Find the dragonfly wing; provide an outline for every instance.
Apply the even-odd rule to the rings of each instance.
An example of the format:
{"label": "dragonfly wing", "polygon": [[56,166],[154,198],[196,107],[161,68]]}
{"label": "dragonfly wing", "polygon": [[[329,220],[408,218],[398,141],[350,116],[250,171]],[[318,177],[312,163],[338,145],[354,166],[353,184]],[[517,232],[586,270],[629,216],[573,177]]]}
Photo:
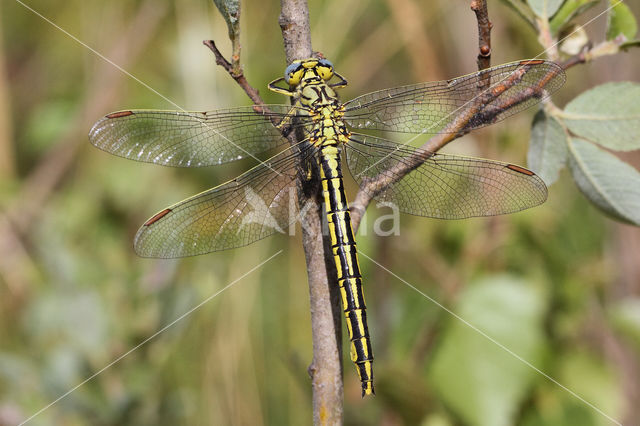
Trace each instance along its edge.
{"label": "dragonfly wing", "polygon": [[345,119],[352,127],[412,133],[438,133],[457,132],[462,129],[449,130],[447,126],[465,112],[469,113],[462,130],[466,131],[494,123],[536,104],[563,85],[565,78],[563,70],[556,63],[539,60],[527,60],[501,65],[468,75],[445,81],[431,82],[382,90],[363,95],[350,101],[345,104]]}
{"label": "dragonfly wing", "polygon": [[315,149],[309,145],[298,145],[289,148],[268,160],[258,165],[235,179],[182,201],[158,213],[148,220],[137,232],[134,245],[136,253],[143,257],[172,258],[196,255],[243,246],[278,232],[286,232],[288,226],[297,219],[297,192],[296,179],[303,169],[300,165],[301,159],[310,158]]}
{"label": "dragonfly wing", "polygon": [[285,143],[282,133],[273,123],[278,123],[293,109],[289,105],[267,105],[262,107],[252,106],[206,112],[195,112],[136,110],[122,111],[109,114],[97,122],[90,131],[89,138],[93,145],[112,154],[137,161],[154,163],[167,166],[188,167],[205,166],[224,163],[252,156]]}
{"label": "dragonfly wing", "polygon": [[[377,200],[394,203],[402,212],[422,216],[445,219],[458,219],[480,216],[487,216],[517,212],[543,203],[547,196],[547,189],[542,180],[532,172],[516,165],[491,160],[445,154],[426,152],[379,138],[354,133],[346,146],[347,163],[351,173],[361,186]],[[397,180],[390,185],[385,184]]]}

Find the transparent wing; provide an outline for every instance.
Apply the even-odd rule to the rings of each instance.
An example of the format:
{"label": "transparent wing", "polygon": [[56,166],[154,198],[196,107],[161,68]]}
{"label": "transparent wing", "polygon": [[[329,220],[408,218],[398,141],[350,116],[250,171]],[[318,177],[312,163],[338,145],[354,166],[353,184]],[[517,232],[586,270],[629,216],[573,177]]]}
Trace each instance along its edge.
{"label": "transparent wing", "polygon": [[300,167],[300,159],[310,159],[316,150],[311,146],[303,143],[287,149],[243,174],[237,178],[221,185],[180,202],[158,213],[148,220],[137,232],[134,245],[136,253],[144,257],[172,258],[196,255],[243,246],[251,243],[277,232],[286,232],[287,227],[297,219],[297,191],[296,180],[299,173],[304,169]]}
{"label": "transparent wing", "polygon": [[154,163],[168,166],[191,167],[214,165],[252,156],[285,143],[281,131],[274,126],[290,113],[299,117],[298,122],[304,125],[304,110],[285,105],[266,105],[262,107],[251,106],[205,112],[159,111],[147,110],[131,110],[112,113],[105,116],[94,125],[89,134],[90,142],[97,147],[112,154],[137,161]]}
{"label": "transparent wing", "polygon": [[363,95],[350,101],[345,104],[345,119],[352,127],[412,133],[440,133],[451,132],[446,127],[461,114],[468,113],[463,130],[469,130],[487,125],[501,120],[535,104],[562,86],[565,80],[564,72],[556,63],[539,60],[526,60],[502,65],[450,80],[424,83],[387,89]]}
{"label": "transparent wing", "polygon": [[[397,205],[400,211],[411,214],[444,219],[456,219],[512,213],[541,204],[546,200],[547,190],[542,180],[531,171],[515,165],[489,160],[445,154],[422,152],[414,148],[400,145],[387,140],[360,134],[353,134],[345,149],[350,172],[362,187],[377,200],[391,202]],[[388,187],[384,183],[402,178]]]}

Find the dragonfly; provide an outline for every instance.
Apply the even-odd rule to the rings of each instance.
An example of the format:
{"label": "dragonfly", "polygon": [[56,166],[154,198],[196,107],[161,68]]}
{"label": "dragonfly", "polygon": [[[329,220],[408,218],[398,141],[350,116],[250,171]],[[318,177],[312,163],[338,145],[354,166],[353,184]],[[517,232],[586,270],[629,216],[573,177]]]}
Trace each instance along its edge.
{"label": "dragonfly", "polygon": [[373,135],[369,130],[418,134],[463,133],[494,123],[536,104],[563,85],[566,76],[559,65],[543,60],[525,60],[501,65],[449,80],[416,84],[371,92],[342,104],[336,92],[349,84],[326,58],[310,58],[292,62],[281,77],[268,84],[269,89],[290,98],[292,104],[256,105],[202,112],[146,110],[125,110],[107,114],[93,126],[88,137],[93,145],[111,154],[137,161],[177,167],[200,167],[227,163],[284,147],[280,152],[234,179],[186,199],[155,214],[142,225],[135,236],[134,249],[141,257],[172,258],[197,255],[244,246],[287,228],[299,218],[292,212],[301,190],[320,195],[323,205],[350,343],[350,355],[359,376],[363,396],[373,394],[373,355],[351,215],[343,183],[343,161],[356,181],[375,199],[394,203],[402,212],[434,218],[455,219],[512,213],[541,204],[546,200],[547,190],[543,180],[526,168],[505,162],[433,152]]}

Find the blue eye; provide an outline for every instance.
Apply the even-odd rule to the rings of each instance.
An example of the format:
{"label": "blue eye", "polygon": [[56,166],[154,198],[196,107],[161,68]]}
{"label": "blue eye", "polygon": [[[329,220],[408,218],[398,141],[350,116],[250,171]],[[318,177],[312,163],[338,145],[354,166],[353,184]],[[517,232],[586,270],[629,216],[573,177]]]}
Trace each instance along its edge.
{"label": "blue eye", "polygon": [[292,63],[285,69],[284,76],[285,82],[289,83],[290,75],[296,71],[301,65],[300,63]]}
{"label": "blue eye", "polygon": [[333,65],[329,60],[325,59],[321,59],[317,62],[322,65],[328,67],[333,68]]}

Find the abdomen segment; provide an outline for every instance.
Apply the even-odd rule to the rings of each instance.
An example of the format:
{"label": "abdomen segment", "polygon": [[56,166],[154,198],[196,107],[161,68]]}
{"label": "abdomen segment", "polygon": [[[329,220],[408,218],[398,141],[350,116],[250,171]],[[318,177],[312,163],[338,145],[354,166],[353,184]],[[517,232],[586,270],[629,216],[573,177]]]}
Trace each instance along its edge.
{"label": "abdomen segment", "polygon": [[350,341],[350,352],[351,360],[355,363],[362,386],[362,395],[374,394],[372,365],[373,355],[368,330],[361,276],[358,262],[357,253],[346,196],[344,191],[338,150],[334,144],[325,143],[321,151],[321,183],[333,258],[336,266],[338,282]]}

